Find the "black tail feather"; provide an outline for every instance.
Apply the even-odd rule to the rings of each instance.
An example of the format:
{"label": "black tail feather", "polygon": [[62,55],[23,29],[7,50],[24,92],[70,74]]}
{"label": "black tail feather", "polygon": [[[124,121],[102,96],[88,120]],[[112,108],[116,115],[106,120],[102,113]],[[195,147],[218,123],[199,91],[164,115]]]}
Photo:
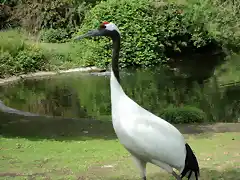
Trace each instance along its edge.
{"label": "black tail feather", "polygon": [[189,180],[193,172],[195,173],[196,180],[198,180],[199,175],[200,177],[200,172],[198,163],[197,159],[192,150],[190,146],[186,143],[185,145],[186,149],[186,151],[185,166],[181,174],[181,178],[183,178],[189,171],[188,180]]}

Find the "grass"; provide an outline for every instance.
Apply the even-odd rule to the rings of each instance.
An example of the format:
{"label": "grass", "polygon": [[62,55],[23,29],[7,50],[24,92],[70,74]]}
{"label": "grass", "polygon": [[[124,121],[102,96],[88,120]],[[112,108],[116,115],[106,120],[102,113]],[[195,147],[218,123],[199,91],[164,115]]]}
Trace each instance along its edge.
{"label": "grass", "polygon": [[18,51],[22,50],[24,49],[26,44],[25,45],[25,40],[23,36],[19,32],[17,29],[10,29],[12,30],[4,31],[0,31],[0,50],[4,52],[4,51],[8,51],[9,53],[14,55],[18,53]]}
{"label": "grass", "polygon": [[[81,176],[91,179],[103,179],[107,178],[112,179],[117,179],[124,176],[125,179],[137,179],[138,173],[128,154],[118,141],[114,140],[105,140],[101,139],[97,140],[77,141],[56,141],[48,140],[34,141],[22,138],[1,138],[2,145],[1,162],[2,167],[0,172],[7,174],[16,173],[16,179],[20,179],[24,178],[20,174],[25,176],[48,177],[52,179],[75,179]],[[239,152],[240,138],[240,133],[219,133],[207,138],[204,134],[196,136],[187,136],[190,144],[195,150],[200,162],[199,162],[202,169],[202,179],[206,180],[223,179],[236,179],[240,174],[239,168],[240,156]],[[149,166],[148,171],[149,176],[153,179],[164,176],[167,180],[171,178],[165,172],[161,172],[157,167]],[[105,164],[106,168],[102,168]],[[235,141],[231,139],[236,138]],[[233,171],[230,173],[227,171]]]}
{"label": "grass", "polygon": [[50,62],[54,68],[61,69],[67,69],[77,67],[85,66],[87,65],[85,59],[84,61],[84,56],[82,53],[82,49],[84,49],[83,45],[79,43],[67,42],[65,43],[40,43],[38,44],[44,51],[49,58],[50,60]]}
{"label": "grass", "polygon": [[[57,119],[38,117],[29,119],[22,117],[21,118],[0,113],[1,118],[1,130],[2,134],[0,138],[1,144],[1,154],[0,179],[14,179],[18,180],[23,179],[64,179],[99,180],[103,179],[112,180],[124,179],[139,180],[139,173],[129,154],[118,141],[115,135],[110,121],[104,122],[87,120]],[[187,134],[184,135],[197,155],[201,169],[201,179],[208,180],[217,180],[221,179],[236,180],[240,177],[240,155],[239,151],[240,141],[240,133],[238,130],[240,124],[224,124],[220,125],[212,125],[200,127],[199,125],[187,126],[183,125],[178,128],[183,132]],[[147,169],[149,180],[161,179],[174,179],[166,173],[153,165],[148,165]],[[226,128],[226,131],[233,131],[223,133],[223,127],[231,127],[230,129]]]}

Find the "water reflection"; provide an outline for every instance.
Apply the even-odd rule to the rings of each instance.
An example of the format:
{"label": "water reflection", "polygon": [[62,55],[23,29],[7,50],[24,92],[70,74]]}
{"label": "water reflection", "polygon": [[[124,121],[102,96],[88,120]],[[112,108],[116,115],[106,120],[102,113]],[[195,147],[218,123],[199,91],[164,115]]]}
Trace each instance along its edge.
{"label": "water reflection", "polygon": [[[0,87],[0,98],[7,106],[21,110],[43,115],[58,116],[69,118],[91,118],[105,120],[110,120],[111,108],[110,100],[109,77],[108,73],[101,76],[77,73],[72,74],[61,75],[46,79],[36,80],[25,80],[11,85]],[[220,88],[216,78],[211,78],[208,82],[203,85],[199,85],[190,79],[185,79],[174,76],[171,72],[164,69],[144,70],[129,71],[121,73],[122,81],[122,85],[126,93],[133,99],[142,106],[155,114],[160,115],[162,110],[170,106],[179,106],[188,105],[200,108],[207,113],[209,119],[213,121],[229,121],[240,116],[240,87],[234,87]]]}

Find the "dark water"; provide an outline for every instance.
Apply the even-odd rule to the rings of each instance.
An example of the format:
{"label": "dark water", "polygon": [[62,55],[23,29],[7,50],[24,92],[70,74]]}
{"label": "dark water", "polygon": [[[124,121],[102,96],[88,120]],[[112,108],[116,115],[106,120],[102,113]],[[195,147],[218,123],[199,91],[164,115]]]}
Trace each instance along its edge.
{"label": "dark water", "polygon": [[[80,73],[73,73],[69,74],[61,75],[49,78],[26,80],[13,84],[0,87],[0,99],[7,106],[20,110],[35,113],[42,115],[59,116],[69,118],[91,118],[105,120],[110,120],[111,116],[109,74],[99,76]],[[170,72],[163,69],[148,70],[144,70],[128,71],[121,73],[122,81],[122,85],[127,95],[128,95],[142,106],[157,115],[164,109],[170,106],[183,106],[185,105],[197,107],[206,112],[210,121],[229,121],[236,120],[240,115],[240,87],[235,86],[223,88],[218,86],[217,78],[210,78],[205,84],[200,85],[189,79],[180,78],[175,76]]]}

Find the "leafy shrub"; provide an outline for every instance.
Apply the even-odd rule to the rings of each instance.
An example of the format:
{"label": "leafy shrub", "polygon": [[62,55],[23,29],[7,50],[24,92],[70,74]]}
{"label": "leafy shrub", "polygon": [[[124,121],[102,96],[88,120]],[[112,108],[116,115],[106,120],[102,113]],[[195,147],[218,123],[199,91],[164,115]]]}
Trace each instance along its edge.
{"label": "leafy shrub", "polygon": [[195,107],[188,106],[184,106],[182,107],[170,107],[163,110],[162,115],[161,115],[163,119],[167,120],[169,122],[177,124],[194,123],[200,123],[205,121],[207,116],[206,115],[202,110]]}
{"label": "leafy shrub", "polygon": [[0,66],[0,78],[4,77],[7,74],[13,74],[14,70],[14,60],[10,53],[8,52],[1,52],[0,57],[0,63],[1,61]]}
{"label": "leafy shrub", "polygon": [[[216,50],[221,50],[221,46],[228,44],[232,44],[238,40],[239,26],[235,27],[231,24],[239,22],[233,19],[237,16],[238,9],[235,13],[231,13],[231,17],[227,18],[227,13],[235,8],[229,5],[228,10],[222,10],[222,4],[216,2],[220,0],[211,1],[209,0],[202,0],[199,2],[192,0],[185,4],[174,3],[142,0],[108,0],[98,4],[87,13],[79,32],[79,34],[83,34],[90,29],[97,28],[102,21],[109,21],[117,24],[121,32],[122,40],[122,51],[120,54],[120,66],[124,67],[131,66],[152,66],[159,63],[166,62],[175,54],[184,53],[188,54],[197,52],[202,53],[210,52]],[[109,40],[97,38],[89,41],[96,44],[93,52],[88,54],[94,54],[92,58],[92,63],[99,66],[104,66],[110,62],[110,51]],[[224,19],[224,27],[230,25],[226,33],[220,22]],[[234,37],[229,38],[232,40],[225,39],[233,33]],[[95,51],[101,53],[96,55]],[[208,6],[210,2],[212,6]]]}
{"label": "leafy shrub", "polygon": [[0,67],[1,71],[0,72],[0,77],[5,77],[11,75],[16,75],[26,73],[39,71],[48,69],[48,61],[45,56],[41,50],[35,47],[30,47],[32,48],[27,48],[23,50],[21,50],[14,56],[13,56],[7,51],[1,53],[0,58],[0,63],[1,61]]}
{"label": "leafy shrub", "polygon": [[48,61],[44,53],[35,45],[31,44],[25,40],[24,36],[18,31],[16,30],[11,30],[7,31],[4,31],[0,32],[0,50],[1,54],[0,59],[0,77],[25,73],[34,72],[39,70],[43,70],[48,68]]}
{"label": "leafy shrub", "polygon": [[58,43],[65,42],[67,38],[68,39],[71,35],[71,33],[69,33],[65,30],[67,29],[55,29],[49,28],[51,29],[45,29],[41,30],[40,35],[40,40],[44,42],[51,43]]}
{"label": "leafy shrub", "polygon": [[[195,0],[191,0],[186,3],[184,10],[185,13],[184,20],[190,28],[194,26],[196,31],[193,36],[192,39],[199,43],[209,43],[206,40],[210,40],[213,39],[220,45],[235,49],[240,47],[240,6],[240,1],[235,1],[209,0],[200,0],[202,1]],[[203,42],[203,36],[206,39]]]}
{"label": "leafy shrub", "polygon": [[[79,33],[85,33],[88,29],[96,28],[102,21],[106,21],[113,22],[118,25],[121,32],[122,40],[122,51],[120,55],[121,56],[120,65],[124,67],[134,65],[138,66],[143,65],[151,65],[159,63],[161,61],[162,53],[163,48],[159,47],[159,53],[155,53],[154,50],[158,44],[156,36],[158,34],[152,30],[155,28],[153,27],[154,23],[152,15],[152,9],[150,4],[148,0],[108,0],[101,3],[92,8],[86,16],[82,27]],[[107,40],[96,38],[96,40],[88,40],[95,43],[95,47],[93,52],[97,52],[101,53],[97,55],[92,53],[94,56],[91,61],[100,66],[103,66],[109,63],[109,59],[111,54],[110,51],[111,50]]]}
{"label": "leafy shrub", "polygon": [[[76,44],[74,49],[76,53],[77,51],[78,57],[84,60],[84,66],[92,66],[96,65],[100,67],[106,67],[109,63],[111,59],[110,58],[111,52],[109,47],[107,43],[103,41],[99,41],[98,43],[92,43],[91,39],[90,41],[85,39],[85,40],[82,41]],[[76,59],[76,55],[75,58],[73,59]],[[102,47],[104,48],[101,48]]]}
{"label": "leafy shrub", "polygon": [[16,73],[25,73],[34,72],[47,69],[47,64],[48,62],[43,53],[40,49],[36,48],[38,49],[27,49],[23,51],[20,51],[16,57],[15,56],[15,61]]}
{"label": "leafy shrub", "polygon": [[19,25],[25,29],[31,32],[37,32],[42,29],[53,28],[55,29],[60,28],[72,28],[81,23],[84,17],[85,12],[88,8],[88,5],[84,1],[72,0],[64,1],[66,0],[55,0],[51,1],[45,0],[40,2],[37,0],[29,1],[31,0],[25,0],[18,3],[18,5],[14,7],[14,14],[13,19],[17,19],[19,21]]}
{"label": "leafy shrub", "polygon": [[[90,29],[95,28],[103,21],[108,21],[116,23],[121,31],[122,41],[122,49],[120,62],[120,66],[124,67],[129,66],[151,66],[168,60],[168,55],[174,53],[181,52],[187,48],[191,50],[206,46],[213,41],[212,38],[207,35],[207,31],[200,22],[197,26],[188,19],[185,18],[184,10],[185,6],[180,4],[172,3],[167,3],[157,6],[155,2],[146,0],[109,0],[99,4],[92,8],[86,16],[79,33],[83,33]],[[109,62],[110,49],[107,45],[108,41],[100,39],[101,44],[98,37],[96,40],[89,40],[96,44],[96,51],[102,53],[99,54],[97,59],[91,59],[96,64],[102,66]]]}

